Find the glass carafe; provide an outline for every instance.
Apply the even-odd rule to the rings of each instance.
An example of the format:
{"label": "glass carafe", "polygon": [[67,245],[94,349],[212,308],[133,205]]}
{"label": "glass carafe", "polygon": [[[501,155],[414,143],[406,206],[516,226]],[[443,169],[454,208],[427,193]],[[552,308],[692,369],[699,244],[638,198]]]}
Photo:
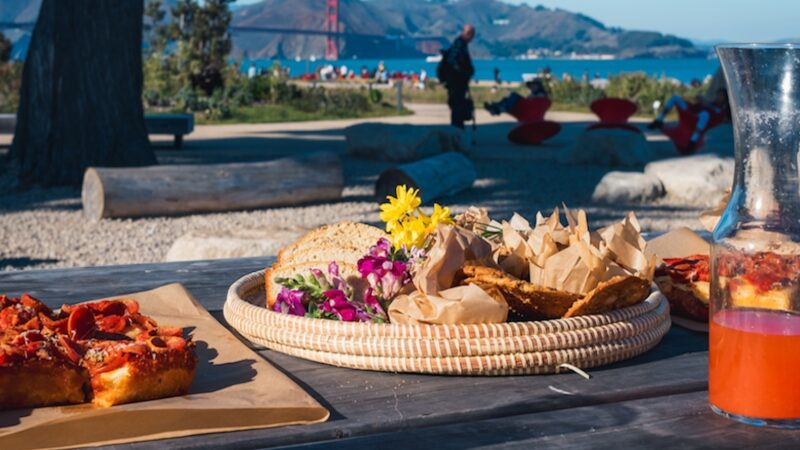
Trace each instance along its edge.
{"label": "glass carafe", "polygon": [[800,388],[797,383],[800,372],[800,175],[800,45],[721,45],[716,48],[726,78],[734,127],[736,170],[730,199],[723,215],[713,234],[709,348],[709,400],[712,408],[722,415],[750,424],[795,428],[800,426]]}

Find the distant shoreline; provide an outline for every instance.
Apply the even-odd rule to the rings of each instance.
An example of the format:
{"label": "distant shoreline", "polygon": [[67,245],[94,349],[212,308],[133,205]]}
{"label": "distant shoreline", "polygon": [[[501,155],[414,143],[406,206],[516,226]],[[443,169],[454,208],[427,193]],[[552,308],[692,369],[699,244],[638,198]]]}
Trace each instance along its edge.
{"label": "distant shoreline", "polygon": [[[501,80],[515,82],[523,81],[523,74],[532,74],[549,67],[553,76],[561,77],[565,73],[579,80],[585,75],[591,78],[605,78],[623,73],[642,72],[654,77],[665,77],[678,80],[683,83],[688,83],[695,79],[702,81],[706,76],[713,76],[719,66],[717,59],[697,58],[664,58],[600,59],[596,60],[559,58],[519,59],[497,58],[499,59],[473,59],[476,70],[475,79],[485,81],[494,80],[494,67],[500,68]],[[358,73],[364,65],[370,70],[374,69],[381,60],[375,59],[341,59],[337,61],[313,60],[282,60],[262,59],[248,60],[241,61],[242,71],[246,71],[251,63],[264,70],[270,68],[275,61],[289,68],[292,76],[298,76],[306,72],[311,72],[321,65],[333,64],[339,67],[344,65]],[[395,59],[387,58],[383,60],[389,71],[412,72],[419,73],[423,68],[430,77],[435,77],[437,62],[426,62],[424,58],[414,59]]]}

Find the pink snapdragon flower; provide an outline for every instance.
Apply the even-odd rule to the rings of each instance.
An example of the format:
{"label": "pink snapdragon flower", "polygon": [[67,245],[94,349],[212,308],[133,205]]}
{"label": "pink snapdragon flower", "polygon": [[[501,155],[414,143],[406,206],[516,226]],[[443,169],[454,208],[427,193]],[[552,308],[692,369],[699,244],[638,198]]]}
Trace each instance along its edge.
{"label": "pink snapdragon flower", "polygon": [[290,290],[284,287],[279,293],[273,306],[273,310],[281,313],[299,316],[303,316],[307,313],[303,303],[306,293],[301,290]]}
{"label": "pink snapdragon flower", "polygon": [[359,260],[357,264],[359,273],[363,279],[366,279],[374,293],[386,300],[390,300],[398,294],[404,285],[411,281],[408,264],[404,261],[392,259],[391,248],[390,242],[383,237],[376,245],[371,247],[369,253]]}
{"label": "pink snapdragon flower", "polygon": [[319,305],[320,309],[326,312],[334,314],[342,321],[370,321],[370,316],[353,302],[349,300],[343,291],[336,289],[324,291],[323,295],[328,299]]}

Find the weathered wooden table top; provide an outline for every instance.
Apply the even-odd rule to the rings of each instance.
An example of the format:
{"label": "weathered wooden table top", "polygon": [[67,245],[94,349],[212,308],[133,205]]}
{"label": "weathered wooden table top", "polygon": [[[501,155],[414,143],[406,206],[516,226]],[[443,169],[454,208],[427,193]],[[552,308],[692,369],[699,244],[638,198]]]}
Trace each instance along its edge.
{"label": "weathered wooden table top", "polygon": [[[675,448],[800,448],[800,431],[765,429],[745,426],[715,415],[707,406],[707,336],[674,327],[657,348],[635,359],[590,371],[589,381],[575,374],[501,377],[459,377],[380,373],[337,368],[291,357],[269,350],[260,351],[264,358],[293,379],[332,412],[330,420],[323,424],[215,434],[131,444],[120,447],[154,449],[183,447],[202,448],[322,447],[373,448],[461,448],[486,447],[530,448],[553,447],[578,448]],[[168,283],[180,282],[224,324],[221,311],[229,285],[242,275],[262,268],[270,262],[269,258],[244,259],[0,273],[0,292],[15,295],[27,292],[53,305],[152,289]]]}

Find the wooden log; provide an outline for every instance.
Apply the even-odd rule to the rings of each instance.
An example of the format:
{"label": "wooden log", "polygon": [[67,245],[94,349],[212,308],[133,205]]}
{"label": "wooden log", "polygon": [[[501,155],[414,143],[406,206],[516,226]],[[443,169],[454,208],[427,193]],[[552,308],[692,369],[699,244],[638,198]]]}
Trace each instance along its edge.
{"label": "wooden log", "polygon": [[419,189],[423,203],[428,203],[439,197],[453,195],[471,187],[477,176],[475,168],[471,161],[465,156],[458,152],[448,152],[435,156],[399,166],[385,171],[380,175],[376,183],[375,190],[376,198],[383,201],[387,195],[395,195],[396,186],[403,185]]}
{"label": "wooden log", "polygon": [[292,205],[313,202],[333,201],[341,198],[343,187],[342,165],[338,156],[328,151],[298,157],[284,158],[266,162],[207,165],[170,165],[135,168],[90,168],[85,172],[82,194],[84,216],[94,220],[104,218],[172,215],[228,211]]}

